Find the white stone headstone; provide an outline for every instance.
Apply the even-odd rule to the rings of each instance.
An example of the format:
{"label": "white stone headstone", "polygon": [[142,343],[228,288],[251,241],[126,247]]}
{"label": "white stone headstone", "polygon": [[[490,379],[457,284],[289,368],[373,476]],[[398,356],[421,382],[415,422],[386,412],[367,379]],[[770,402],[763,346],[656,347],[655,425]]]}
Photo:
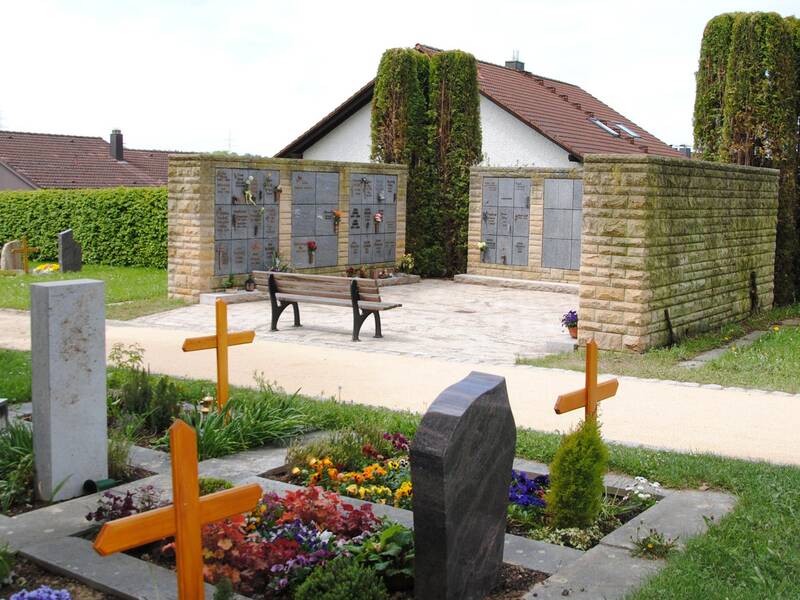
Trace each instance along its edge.
{"label": "white stone headstone", "polygon": [[107,479],[107,430],[104,285],[102,281],[82,279],[31,284],[31,330],[33,429],[37,495],[43,499],[63,500],[81,495],[83,483],[87,480]]}
{"label": "white stone headstone", "polygon": [[20,253],[13,251],[21,249],[21,241],[17,240],[7,242],[0,253],[0,270],[10,271],[21,270],[22,268],[22,258]]}

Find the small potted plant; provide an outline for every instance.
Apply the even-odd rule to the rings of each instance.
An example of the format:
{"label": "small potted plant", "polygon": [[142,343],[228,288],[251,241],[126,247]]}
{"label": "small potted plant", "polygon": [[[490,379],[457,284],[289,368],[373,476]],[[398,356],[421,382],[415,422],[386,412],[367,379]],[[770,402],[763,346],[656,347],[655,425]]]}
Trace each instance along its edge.
{"label": "small potted plant", "polygon": [[310,240],[307,242],[308,260],[309,264],[312,265],[314,264],[314,256],[317,249],[317,244],[314,240]]}
{"label": "small potted plant", "polygon": [[339,229],[342,218],[344,215],[343,211],[338,209],[333,211],[333,229],[335,234],[339,234]]}
{"label": "small potted plant", "polygon": [[578,326],[578,315],[576,310],[570,310],[562,316],[561,322],[563,326],[567,328],[571,337],[575,340],[577,338]]}
{"label": "small potted plant", "polygon": [[378,211],[373,214],[374,225],[374,233],[379,233],[379,231],[380,225],[383,219],[383,216],[382,211]]}

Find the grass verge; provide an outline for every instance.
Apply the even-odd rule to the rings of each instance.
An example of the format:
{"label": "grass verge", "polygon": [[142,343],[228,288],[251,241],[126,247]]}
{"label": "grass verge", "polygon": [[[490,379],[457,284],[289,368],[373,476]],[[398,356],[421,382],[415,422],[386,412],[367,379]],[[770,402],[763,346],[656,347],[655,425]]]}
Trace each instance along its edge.
{"label": "grass verge", "polygon": [[[800,317],[800,304],[768,311],[740,323],[728,325],[718,330],[683,340],[671,348],[657,348],[641,354],[622,352],[600,352],[599,368],[604,373],[628,376],[705,383],[799,393],[800,386],[800,328],[791,326],[779,327],[776,332],[771,327],[780,320]],[[586,354],[581,350],[533,359],[519,358],[517,363],[542,367],[584,371]],[[696,368],[683,367],[678,364],[703,352],[732,343],[731,350],[720,357]],[[766,334],[749,347],[740,348],[735,347],[735,340],[749,332],[764,329]]]}
{"label": "grass verge", "polygon": [[29,285],[33,283],[86,278],[103,280],[105,284],[107,318],[125,320],[148,314],[182,306],[183,301],[167,299],[167,270],[161,269],[134,267],[119,267],[100,265],[84,265],[82,271],[75,273],[60,273],[47,275],[3,274],[0,278],[0,307],[21,310],[28,310],[30,305]]}

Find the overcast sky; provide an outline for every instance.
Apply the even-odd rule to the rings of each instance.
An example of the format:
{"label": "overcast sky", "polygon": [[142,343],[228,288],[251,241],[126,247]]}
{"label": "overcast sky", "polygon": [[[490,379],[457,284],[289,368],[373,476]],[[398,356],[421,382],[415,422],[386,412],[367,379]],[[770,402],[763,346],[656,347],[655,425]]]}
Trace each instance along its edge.
{"label": "overcast sky", "polygon": [[567,0],[422,2],[270,1],[72,0],[6,0],[0,13],[0,129],[107,137],[112,128],[122,128],[127,147],[203,151],[226,150],[270,156],[298,136],[373,77],[382,52],[388,47],[411,46],[418,42],[445,49],[457,48],[473,53],[478,59],[502,64],[516,49],[530,72],[577,84],[669,144],[691,143],[694,79],[703,25],[716,14],[736,10],[773,10],[785,15],[799,12],[797,0],[673,0],[669,1]]}

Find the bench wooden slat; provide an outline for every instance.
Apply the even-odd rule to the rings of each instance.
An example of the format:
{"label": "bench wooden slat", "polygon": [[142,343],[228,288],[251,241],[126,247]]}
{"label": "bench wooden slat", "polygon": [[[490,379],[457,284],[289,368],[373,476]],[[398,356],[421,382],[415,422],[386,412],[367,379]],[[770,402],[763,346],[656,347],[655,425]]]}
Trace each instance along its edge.
{"label": "bench wooden slat", "polygon": [[276,297],[279,301],[292,302],[314,303],[339,306],[352,307],[352,302],[349,300],[344,300],[333,298],[327,298],[316,296],[308,296],[277,293]]}
{"label": "bench wooden slat", "polygon": [[377,302],[359,301],[359,307],[364,310],[378,311],[383,310],[388,310],[400,307],[403,305],[398,303]]}

